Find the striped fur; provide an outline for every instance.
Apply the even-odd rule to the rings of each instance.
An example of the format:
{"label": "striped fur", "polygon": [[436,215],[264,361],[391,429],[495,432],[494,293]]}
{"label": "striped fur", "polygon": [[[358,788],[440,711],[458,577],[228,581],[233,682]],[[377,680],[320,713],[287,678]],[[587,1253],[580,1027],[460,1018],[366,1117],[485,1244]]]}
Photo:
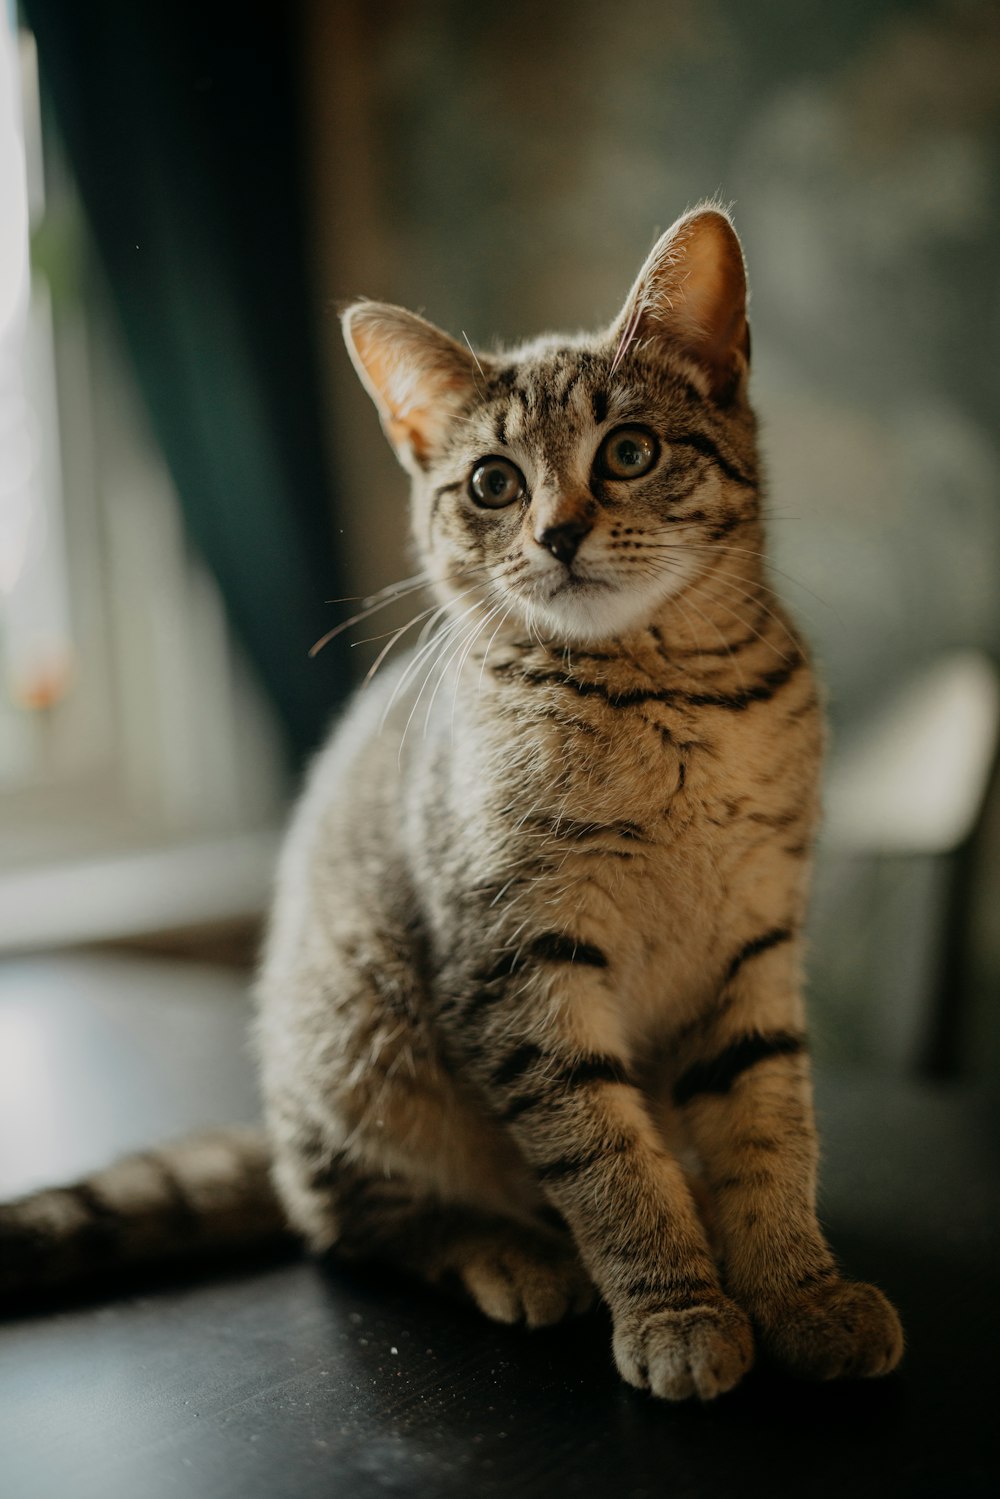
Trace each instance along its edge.
{"label": "striped fur", "polygon": [[[803,643],[766,583],[755,422],[746,397],[748,351],[742,258],[728,219],[711,207],[682,218],[651,253],[615,325],[592,338],[543,338],[518,350],[477,357],[410,313],[362,302],[345,315],[348,348],[412,483],[413,536],[445,609],[442,639],[374,680],[315,767],[286,848],[261,990],[259,1040],[280,1191],[291,1219],[314,1246],[418,1265],[428,1279],[457,1278],[489,1315],[538,1322],[580,1305],[582,1277],[611,1307],[620,1372],[666,1398],[710,1397],[739,1380],[758,1343],[804,1375],[884,1372],[901,1354],[898,1319],[879,1291],[842,1282],[815,1219],[815,1146],[801,990],[802,932],[823,734],[817,690]],[[634,423],[654,434],[660,455],[647,476],[613,481],[600,454],[607,433]],[[488,456],[517,466],[524,494],[499,510],[476,506],[468,476]],[[571,561],[552,554],[547,535],[583,536]]]}
{"label": "striped fur", "polygon": [[269,1181],[270,1157],[266,1138],[256,1129],[229,1127],[125,1157],[76,1183],[35,1193],[19,1201],[0,1205],[0,1308],[17,1311],[32,1297],[104,1278],[112,1285],[131,1269],[183,1259],[228,1257],[238,1250],[276,1246],[287,1234],[285,1219]]}
{"label": "striped fur", "polygon": [[[816,1151],[801,989],[802,934],[823,735],[818,695],[804,644],[767,585],[755,421],[747,399],[749,345],[741,251],[727,218],[712,206],[685,216],[655,247],[613,326],[590,338],[544,338],[514,351],[475,355],[411,313],[361,302],[344,316],[348,348],[412,484],[413,536],[441,606],[439,632],[365,689],[314,766],[287,840],[259,989],[258,1043],[278,1193],[290,1221],[315,1251],[381,1259],[462,1288],[490,1317],[541,1325],[581,1307],[596,1290],[612,1311],[616,1363],[626,1379],[668,1399],[710,1398],[736,1384],[752,1362],[755,1345],[808,1377],[883,1373],[899,1361],[899,1320],[879,1291],[841,1280],[815,1218]],[[647,473],[614,478],[605,444],[619,428],[640,426],[656,452]],[[498,509],[477,503],[470,476],[489,458],[521,477],[518,498]]]}

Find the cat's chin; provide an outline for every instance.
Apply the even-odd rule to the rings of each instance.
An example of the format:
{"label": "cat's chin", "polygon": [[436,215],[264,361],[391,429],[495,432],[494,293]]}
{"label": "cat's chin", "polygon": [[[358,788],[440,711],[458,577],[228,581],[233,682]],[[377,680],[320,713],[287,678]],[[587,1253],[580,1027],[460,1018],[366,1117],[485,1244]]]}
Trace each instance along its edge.
{"label": "cat's chin", "polygon": [[563,588],[544,600],[533,599],[525,610],[526,622],[536,634],[572,645],[585,646],[599,645],[632,633],[650,624],[669,594],[669,590],[621,588],[608,583],[580,581]]}

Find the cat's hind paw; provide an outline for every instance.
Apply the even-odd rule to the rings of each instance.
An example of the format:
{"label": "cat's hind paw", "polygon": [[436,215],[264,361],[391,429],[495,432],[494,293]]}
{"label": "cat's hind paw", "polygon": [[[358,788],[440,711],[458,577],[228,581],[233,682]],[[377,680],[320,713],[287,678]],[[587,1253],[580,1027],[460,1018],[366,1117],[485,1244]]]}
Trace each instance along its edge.
{"label": "cat's hind paw", "polygon": [[758,1323],[761,1342],[771,1357],[799,1377],[820,1380],[873,1377],[888,1374],[898,1365],[903,1354],[904,1338],[898,1314],[883,1293],[872,1285],[837,1279],[801,1293]]}
{"label": "cat's hind paw", "polygon": [[464,1289],[486,1316],[503,1323],[523,1323],[532,1328],[548,1326],[588,1309],[596,1295],[592,1283],[575,1255],[526,1237],[473,1246],[457,1269],[457,1275]]}
{"label": "cat's hind paw", "polygon": [[628,1314],[615,1320],[614,1351],[617,1367],[625,1380],[664,1399],[676,1401],[694,1397],[706,1402],[734,1387],[752,1365],[755,1351],[750,1321],[739,1307],[720,1296],[719,1301],[678,1310],[662,1309]]}

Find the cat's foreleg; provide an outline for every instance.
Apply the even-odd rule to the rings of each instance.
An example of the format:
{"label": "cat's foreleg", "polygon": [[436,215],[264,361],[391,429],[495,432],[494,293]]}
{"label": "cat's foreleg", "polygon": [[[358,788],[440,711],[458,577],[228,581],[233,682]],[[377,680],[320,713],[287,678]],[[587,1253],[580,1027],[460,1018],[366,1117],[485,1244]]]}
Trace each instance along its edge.
{"label": "cat's foreleg", "polygon": [[751,1315],[764,1349],[795,1373],[814,1378],[880,1375],[896,1367],[904,1343],[897,1313],[878,1288],[842,1279],[816,1218],[817,1145],[809,1063],[799,992],[797,943],[789,939],[751,954],[708,1019],[673,1086],[673,1099],[701,1161],[714,1204],[714,1220],[726,1288]]}
{"label": "cat's foreleg", "polygon": [[[613,1314],[615,1359],[625,1379],[666,1399],[711,1398],[735,1385],[753,1362],[753,1338],[747,1315],[725,1295],[681,1167],[665,1148],[629,1075],[625,1055],[585,1052],[551,1030],[534,1036],[527,1025],[521,1034],[508,1033],[506,1044],[493,1052],[480,1080],[495,1113],[506,1123],[548,1197],[568,1223],[588,1269]],[[564,1008],[587,1010],[585,995],[575,1004],[567,997]]]}

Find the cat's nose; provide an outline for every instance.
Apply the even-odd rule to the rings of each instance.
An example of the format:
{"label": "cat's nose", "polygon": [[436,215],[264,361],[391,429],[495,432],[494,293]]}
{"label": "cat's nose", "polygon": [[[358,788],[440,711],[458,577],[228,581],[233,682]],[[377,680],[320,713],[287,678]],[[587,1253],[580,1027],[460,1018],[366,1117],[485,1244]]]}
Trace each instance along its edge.
{"label": "cat's nose", "polygon": [[565,564],[571,563],[582,541],[592,528],[589,522],[577,518],[546,528],[537,539],[557,560]]}

